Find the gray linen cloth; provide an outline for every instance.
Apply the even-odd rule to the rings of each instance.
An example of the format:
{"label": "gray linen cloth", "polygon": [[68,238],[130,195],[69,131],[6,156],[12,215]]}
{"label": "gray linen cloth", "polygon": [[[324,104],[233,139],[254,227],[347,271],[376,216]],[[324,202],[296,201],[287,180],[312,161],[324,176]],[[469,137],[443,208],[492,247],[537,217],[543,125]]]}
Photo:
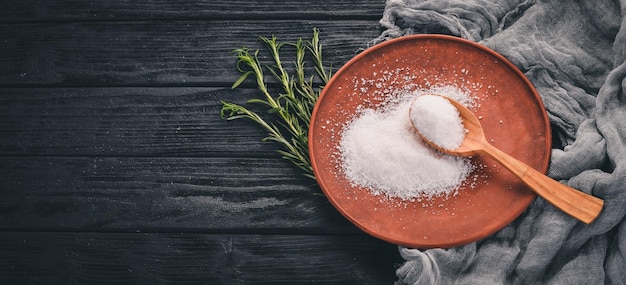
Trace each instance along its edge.
{"label": "gray linen cloth", "polygon": [[557,143],[553,145],[552,156],[548,175],[572,187],[605,199],[605,207],[600,217],[590,225],[585,225],[564,214],[538,197],[521,217],[492,236],[469,245],[448,249],[419,250],[400,247],[400,252],[405,261],[397,270],[397,284],[626,284],[626,225],[624,218],[626,211],[626,46],[626,0],[592,0],[570,1],[543,0],[452,0],[448,1],[400,0],[387,0],[384,14],[380,22],[384,29],[380,37],[375,42],[415,33],[440,33],[458,36],[478,42],[500,53],[516,65],[535,85],[547,109]]}

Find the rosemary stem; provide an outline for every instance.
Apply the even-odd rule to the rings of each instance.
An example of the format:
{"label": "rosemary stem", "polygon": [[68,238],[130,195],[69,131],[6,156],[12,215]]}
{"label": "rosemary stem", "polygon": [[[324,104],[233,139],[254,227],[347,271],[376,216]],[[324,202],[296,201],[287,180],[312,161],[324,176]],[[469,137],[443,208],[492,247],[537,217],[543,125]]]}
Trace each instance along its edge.
{"label": "rosemary stem", "polygon": [[[236,88],[251,75],[255,77],[257,87],[262,95],[262,98],[250,98],[247,103],[258,103],[269,108],[268,112],[275,115],[271,122],[245,106],[222,101],[221,117],[230,120],[244,118],[254,121],[258,126],[267,131],[267,136],[262,141],[276,141],[280,146],[277,152],[302,170],[305,176],[314,179],[308,149],[308,130],[312,112],[322,87],[314,88],[314,78],[319,77],[325,85],[331,77],[330,67],[326,72],[322,58],[322,47],[319,41],[319,29],[313,29],[313,36],[311,40],[307,41],[300,39],[294,43],[280,42],[274,35],[270,38],[264,37],[258,37],[267,47],[273,60],[273,65],[264,68],[259,61],[259,50],[253,52],[245,48],[236,49],[237,68],[241,75],[234,83],[232,89]],[[296,53],[293,63],[295,68],[295,76],[290,75],[284,65],[281,56],[281,49],[285,46],[290,46],[294,48]],[[283,93],[272,95],[267,86],[265,70],[272,74],[281,84]],[[313,58],[315,74],[307,78],[305,66],[307,53]]]}

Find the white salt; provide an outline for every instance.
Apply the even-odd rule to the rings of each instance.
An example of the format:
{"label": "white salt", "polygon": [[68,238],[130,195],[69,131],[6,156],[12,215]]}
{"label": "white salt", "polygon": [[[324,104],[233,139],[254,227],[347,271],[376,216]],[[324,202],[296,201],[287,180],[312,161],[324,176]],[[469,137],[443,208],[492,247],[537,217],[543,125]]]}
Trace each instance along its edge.
{"label": "white salt", "polygon": [[443,97],[432,95],[424,95],[416,98],[412,103],[410,107],[410,119],[416,129],[428,140],[443,149],[452,150],[461,146],[465,136],[465,130],[459,112],[456,107]]}
{"label": "white salt", "polygon": [[[405,92],[404,95],[391,98],[389,102],[385,102],[377,109],[363,109],[343,130],[339,148],[341,155],[341,169],[349,181],[354,185],[369,189],[376,195],[382,195],[408,200],[425,198],[429,199],[436,196],[446,196],[455,192],[473,169],[470,159],[443,154],[426,145],[420,137],[413,131],[409,116],[409,110],[411,103],[416,96],[422,96],[434,90],[423,91]],[[469,95],[458,90],[447,89],[457,101],[470,102]]]}

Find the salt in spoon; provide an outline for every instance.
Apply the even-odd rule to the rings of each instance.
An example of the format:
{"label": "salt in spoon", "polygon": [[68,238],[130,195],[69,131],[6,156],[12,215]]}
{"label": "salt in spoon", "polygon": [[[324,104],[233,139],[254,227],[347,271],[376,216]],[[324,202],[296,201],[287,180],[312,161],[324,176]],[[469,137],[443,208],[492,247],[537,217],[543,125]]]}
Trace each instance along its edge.
{"label": "salt in spoon", "polygon": [[[602,210],[604,204],[603,200],[560,183],[498,149],[487,141],[482,127],[480,123],[470,110],[458,102],[448,97],[440,96],[446,99],[458,110],[462,123],[465,129],[465,135],[460,145],[454,149],[448,149],[441,147],[424,136],[411,120],[412,126],[424,141],[439,151],[453,155],[458,156],[488,155],[500,163],[508,169],[538,195],[542,197],[564,212],[577,219],[587,224],[589,224],[595,220]],[[409,110],[409,117],[411,117],[412,107]]]}

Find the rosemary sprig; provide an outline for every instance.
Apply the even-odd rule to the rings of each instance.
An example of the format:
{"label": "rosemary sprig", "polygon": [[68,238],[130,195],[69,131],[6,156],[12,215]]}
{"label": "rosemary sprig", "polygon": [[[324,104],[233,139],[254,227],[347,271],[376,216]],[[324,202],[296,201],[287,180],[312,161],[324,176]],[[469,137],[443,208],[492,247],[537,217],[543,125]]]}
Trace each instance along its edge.
{"label": "rosemary sprig", "polygon": [[[266,45],[273,59],[273,65],[263,67],[259,61],[259,50],[253,51],[246,48],[241,48],[234,50],[237,58],[237,68],[242,75],[235,81],[232,87],[234,89],[240,86],[248,77],[253,76],[262,97],[249,99],[247,103],[264,105],[268,108],[268,112],[275,115],[270,123],[256,112],[247,107],[229,102],[222,101],[221,117],[230,120],[245,118],[252,120],[269,133],[262,141],[275,141],[282,147],[276,151],[284,158],[296,165],[303,173],[307,177],[315,179],[309,157],[308,146],[308,129],[312,112],[322,87],[316,87],[314,80],[317,76],[325,85],[332,75],[331,69],[324,67],[322,56],[322,46],[319,41],[319,30],[314,28],[312,40],[306,41],[299,39],[295,43],[279,42],[276,37],[258,37]],[[295,47],[295,59],[293,64],[295,75],[289,75],[282,61],[280,51],[284,46]],[[265,71],[269,72],[280,83],[282,91],[275,95],[271,94],[267,86]],[[312,57],[316,74],[309,77],[305,76],[305,64],[308,53]]]}

